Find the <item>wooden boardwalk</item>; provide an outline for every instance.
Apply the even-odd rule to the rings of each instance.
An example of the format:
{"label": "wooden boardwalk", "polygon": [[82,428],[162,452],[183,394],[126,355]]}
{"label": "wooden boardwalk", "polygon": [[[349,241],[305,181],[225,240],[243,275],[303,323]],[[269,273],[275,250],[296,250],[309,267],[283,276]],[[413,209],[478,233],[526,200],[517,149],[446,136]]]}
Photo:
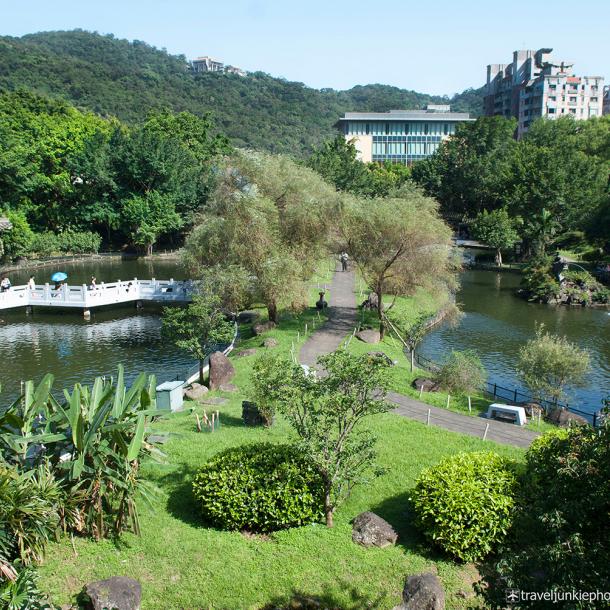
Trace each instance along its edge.
{"label": "wooden boardwalk", "polygon": [[[527,448],[539,434],[515,425],[479,417],[464,415],[445,409],[432,406],[415,399],[393,392],[389,392],[386,399],[395,405],[394,413],[426,424],[430,410],[430,424],[452,431],[480,438],[484,436],[487,427],[486,439],[494,442]],[[354,289],[354,272],[335,271],[332,283],[330,287],[329,320],[311,335],[302,347],[299,356],[300,363],[310,366],[315,365],[317,358],[338,348],[341,343],[353,330],[358,318]]]}

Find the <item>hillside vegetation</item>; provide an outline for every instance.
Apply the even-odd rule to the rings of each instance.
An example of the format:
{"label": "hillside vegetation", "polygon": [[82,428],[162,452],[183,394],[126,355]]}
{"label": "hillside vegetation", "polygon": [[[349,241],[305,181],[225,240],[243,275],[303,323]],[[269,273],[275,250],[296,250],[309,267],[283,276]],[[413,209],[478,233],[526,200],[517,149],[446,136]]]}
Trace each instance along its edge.
{"label": "hillside vegetation", "polygon": [[176,112],[187,111],[200,116],[211,111],[219,131],[227,135],[234,145],[302,155],[335,134],[333,124],[346,111],[385,111],[395,108],[420,108],[429,103],[451,103],[453,110],[480,114],[482,106],[482,89],[470,89],[449,99],[378,84],[358,86],[346,91],[309,88],[302,83],[286,81],[261,72],[250,73],[247,77],[211,73],[194,75],[188,71],[187,57],[170,55],[141,41],[120,40],[112,36],[76,30],[32,34],[21,37],[0,37],[0,90],[29,89],[44,95],[63,99],[81,108],[106,116],[114,116],[129,123],[140,122],[150,110],[169,109]]}

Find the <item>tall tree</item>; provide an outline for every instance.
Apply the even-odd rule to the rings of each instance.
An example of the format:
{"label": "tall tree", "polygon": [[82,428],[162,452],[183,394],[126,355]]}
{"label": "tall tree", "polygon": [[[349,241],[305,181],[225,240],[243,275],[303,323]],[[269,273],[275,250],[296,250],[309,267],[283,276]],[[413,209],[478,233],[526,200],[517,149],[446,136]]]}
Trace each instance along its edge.
{"label": "tall tree", "polygon": [[371,201],[353,198],[346,200],[342,210],[339,230],[348,252],[358,267],[367,286],[377,295],[380,330],[382,338],[385,332],[384,313],[384,295],[400,296],[412,294],[417,287],[425,287],[434,291],[445,290],[455,282],[454,267],[451,249],[451,230],[438,215],[438,204],[415,189],[403,189],[402,198],[390,198]]}
{"label": "tall tree", "polygon": [[335,212],[337,196],[333,188],[328,185],[313,171],[299,166],[287,158],[256,153],[238,153],[227,162],[208,205],[186,241],[186,261],[195,272],[203,266],[218,266],[244,270],[252,280],[252,286],[257,296],[266,305],[270,320],[277,322],[279,307],[300,307],[305,301],[308,289],[308,281],[325,246],[332,217]]}
{"label": "tall tree", "polygon": [[517,222],[511,218],[505,208],[490,211],[484,210],[477,215],[472,225],[473,236],[484,243],[495,249],[495,261],[497,266],[502,266],[502,249],[508,249],[515,245],[519,239],[519,235],[516,229]]}

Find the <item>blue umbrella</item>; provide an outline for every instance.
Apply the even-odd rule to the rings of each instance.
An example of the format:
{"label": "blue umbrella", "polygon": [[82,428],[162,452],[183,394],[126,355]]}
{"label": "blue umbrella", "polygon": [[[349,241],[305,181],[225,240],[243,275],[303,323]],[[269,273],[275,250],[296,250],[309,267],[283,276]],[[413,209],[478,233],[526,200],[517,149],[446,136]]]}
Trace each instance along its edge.
{"label": "blue umbrella", "polygon": [[54,282],[60,282],[66,280],[68,276],[66,273],[62,272],[56,272],[51,276],[51,280]]}

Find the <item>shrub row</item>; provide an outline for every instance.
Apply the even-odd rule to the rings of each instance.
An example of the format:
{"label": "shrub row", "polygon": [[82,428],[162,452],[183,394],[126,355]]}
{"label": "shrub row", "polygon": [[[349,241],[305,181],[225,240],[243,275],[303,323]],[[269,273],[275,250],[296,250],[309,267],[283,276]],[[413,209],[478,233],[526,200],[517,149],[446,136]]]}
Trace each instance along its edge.
{"label": "shrub row", "polygon": [[28,249],[29,252],[40,256],[50,256],[54,254],[75,254],[98,253],[101,243],[101,236],[95,232],[83,231],[85,232],[68,231],[60,233],[46,232],[35,234],[34,235]]}

